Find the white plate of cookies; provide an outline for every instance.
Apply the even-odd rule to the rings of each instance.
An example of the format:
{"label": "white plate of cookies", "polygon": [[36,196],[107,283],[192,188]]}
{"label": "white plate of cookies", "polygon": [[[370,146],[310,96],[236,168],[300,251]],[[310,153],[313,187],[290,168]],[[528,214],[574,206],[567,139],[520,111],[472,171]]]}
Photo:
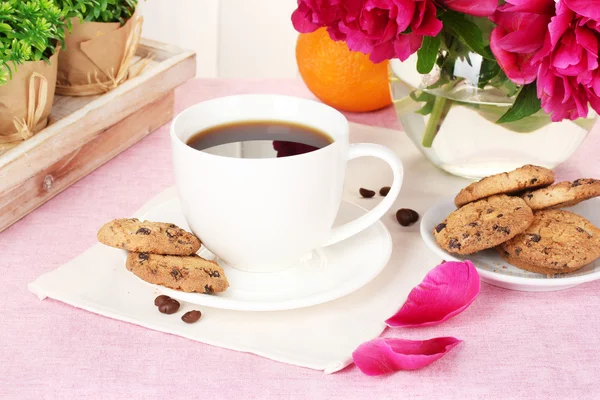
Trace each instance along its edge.
{"label": "white plate of cookies", "polygon": [[483,281],[507,289],[526,291],[550,291],[566,289],[600,278],[600,199],[594,198],[600,195],[600,180],[590,179],[578,179],[571,182],[554,182],[553,171],[537,166],[527,165],[511,172],[490,176],[472,184],[461,190],[454,199],[446,199],[430,208],[421,219],[421,235],[427,246],[445,260],[471,260],[477,268]]}

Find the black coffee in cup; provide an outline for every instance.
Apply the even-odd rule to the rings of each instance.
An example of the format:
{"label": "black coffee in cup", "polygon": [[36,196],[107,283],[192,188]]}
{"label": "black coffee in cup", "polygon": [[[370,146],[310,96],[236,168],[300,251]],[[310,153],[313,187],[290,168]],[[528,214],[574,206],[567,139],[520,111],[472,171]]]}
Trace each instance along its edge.
{"label": "black coffee in cup", "polygon": [[[284,157],[312,152],[333,143],[333,139],[324,132],[308,126],[286,122],[272,121],[246,121],[220,125],[198,132],[190,137],[186,144],[197,150],[210,150],[222,145],[256,143],[264,142],[268,147],[272,144],[277,153],[277,157]],[[264,154],[262,158],[271,157]]]}

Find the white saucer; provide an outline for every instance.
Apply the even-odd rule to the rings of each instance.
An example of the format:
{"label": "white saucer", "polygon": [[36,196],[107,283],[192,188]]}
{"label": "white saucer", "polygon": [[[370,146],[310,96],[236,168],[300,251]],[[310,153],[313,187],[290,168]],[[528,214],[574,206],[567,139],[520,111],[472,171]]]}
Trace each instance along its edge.
{"label": "white saucer", "polygon": [[[433,235],[433,229],[451,213],[456,208],[452,199],[446,199],[430,208],[423,217],[420,228],[422,237],[428,247],[445,260],[461,261],[467,259],[471,260],[477,268],[481,278],[484,282],[507,289],[526,291],[552,291],[570,288],[588,282],[600,279],[600,259],[572,273],[553,276],[549,276],[530,272],[520,269],[509,264],[499,256],[495,250],[487,250],[467,256],[458,256],[447,252],[439,247]],[[600,226],[600,199],[592,199],[565,209],[580,215],[589,220],[596,226]]]}
{"label": "white saucer", "polygon": [[[196,293],[186,293],[156,285],[151,285],[163,294],[188,303],[223,309],[251,311],[270,311],[302,308],[331,301],[354,292],[372,280],[383,270],[390,258],[392,249],[392,240],[388,231],[380,221],[369,228],[355,236],[329,247],[315,251],[311,259],[272,273],[250,273],[235,269],[219,261],[231,285],[225,292],[211,295]],[[181,211],[178,199],[173,199],[147,212],[142,218],[149,220],[173,223],[185,229],[189,228]],[[342,202],[335,225],[353,220],[366,213],[365,209],[351,203]],[[205,258],[213,260],[214,256],[207,250],[203,248],[198,253]]]}

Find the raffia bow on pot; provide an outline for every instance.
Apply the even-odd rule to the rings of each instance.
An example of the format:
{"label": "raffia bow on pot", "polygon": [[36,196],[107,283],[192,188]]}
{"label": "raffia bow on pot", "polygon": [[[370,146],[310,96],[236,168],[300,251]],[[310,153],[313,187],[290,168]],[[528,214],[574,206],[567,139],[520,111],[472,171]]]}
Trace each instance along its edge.
{"label": "raffia bow on pot", "polygon": [[134,14],[122,27],[119,22],[111,23],[87,22],[82,23],[75,17],[72,21],[72,32],[67,34],[66,41],[67,50],[61,53],[59,61],[58,80],[56,90],[56,94],[71,96],[86,96],[102,94],[114,89],[127,80],[137,76],[149,62],[149,58],[140,59],[133,69],[132,63],[141,39],[143,17]]}
{"label": "raffia bow on pot", "polygon": [[18,145],[43,129],[48,125],[48,118],[50,114],[54,97],[57,69],[58,53],[50,57],[50,63],[42,61],[28,62],[18,66],[11,80],[6,84],[0,87],[0,154]]}

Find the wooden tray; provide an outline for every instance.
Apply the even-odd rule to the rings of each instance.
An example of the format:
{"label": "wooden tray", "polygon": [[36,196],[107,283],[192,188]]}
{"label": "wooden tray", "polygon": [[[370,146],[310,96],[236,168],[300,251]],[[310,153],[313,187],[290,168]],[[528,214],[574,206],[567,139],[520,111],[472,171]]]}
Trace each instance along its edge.
{"label": "wooden tray", "polygon": [[173,118],[174,108],[174,89],[196,75],[196,58],[195,53],[157,42],[143,39],[137,53],[138,58],[152,55],[152,60],[141,74],[103,95],[87,97],[72,97],[56,96],[51,116],[51,124],[33,137],[0,156],[0,232],[14,223],[147,135]]}

